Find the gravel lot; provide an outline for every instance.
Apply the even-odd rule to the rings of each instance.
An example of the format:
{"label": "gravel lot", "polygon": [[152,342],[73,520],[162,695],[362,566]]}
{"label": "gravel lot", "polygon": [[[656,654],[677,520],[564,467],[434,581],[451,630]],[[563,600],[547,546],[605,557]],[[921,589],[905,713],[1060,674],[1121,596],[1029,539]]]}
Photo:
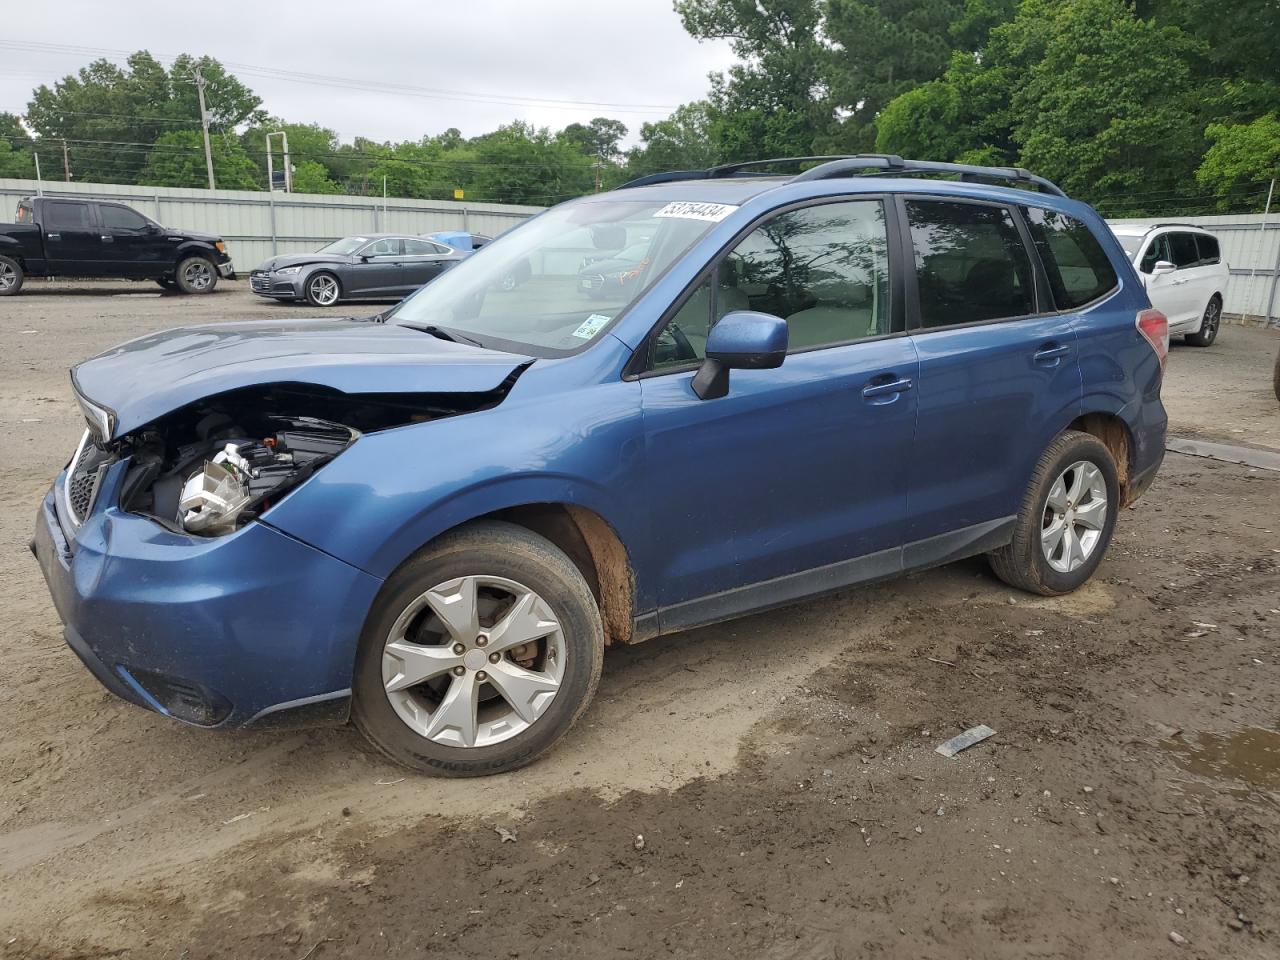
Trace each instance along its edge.
{"label": "gravel lot", "polygon": [[[1276,957],[1280,938],[1280,474],[1171,454],[1150,493],[1122,518],[1109,558],[1086,590],[1050,601],[1011,593],[978,560],[610,653],[596,706],[553,755],[528,770],[484,781],[417,780],[371,753],[352,730],[224,734],[194,731],[111,699],[68,651],[27,543],[37,502],[82,429],[65,379],[68,365],[126,338],[185,322],[312,315],[315,311],[255,299],[241,282],[199,299],[159,293],[146,285],[35,283],[0,308],[0,599],[12,622],[0,640],[0,957],[58,958],[611,957]],[[1271,367],[1280,336],[1227,326],[1214,349],[1174,348],[1165,393],[1175,433],[1280,449],[1280,409],[1271,393]],[[949,761],[932,752],[936,743],[978,722],[994,726],[997,737]]]}

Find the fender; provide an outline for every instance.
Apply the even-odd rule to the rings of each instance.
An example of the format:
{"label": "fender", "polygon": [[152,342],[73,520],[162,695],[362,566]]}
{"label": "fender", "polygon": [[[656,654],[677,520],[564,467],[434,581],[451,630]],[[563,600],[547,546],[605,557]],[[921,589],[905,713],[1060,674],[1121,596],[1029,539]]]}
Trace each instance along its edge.
{"label": "fender", "polygon": [[190,239],[174,245],[175,252],[174,261],[175,266],[182,260],[193,255],[200,255],[205,257],[215,264],[220,261],[221,256],[214,246],[204,241]]}
{"label": "fender", "polygon": [[[543,393],[527,380],[538,380],[536,363],[517,383],[511,394],[496,407],[366,435],[263,516],[265,522],[382,580],[431,539],[462,523],[507,508],[540,503],[560,503],[589,509],[610,525],[626,546],[637,581],[637,609],[644,609],[649,514],[634,507],[653,493],[641,490],[643,446],[639,384],[615,379],[577,387],[568,392]],[[541,368],[543,385],[559,381],[561,370],[549,365]],[[578,426],[567,432],[563,424],[575,421]],[[477,440],[481,436],[501,439],[492,443]]]}

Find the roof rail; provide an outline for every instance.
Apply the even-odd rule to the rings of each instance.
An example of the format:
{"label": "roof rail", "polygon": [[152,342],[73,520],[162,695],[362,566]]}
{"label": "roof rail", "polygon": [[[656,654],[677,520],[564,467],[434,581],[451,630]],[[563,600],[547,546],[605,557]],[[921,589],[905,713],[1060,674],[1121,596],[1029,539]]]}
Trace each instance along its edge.
{"label": "roof rail", "polygon": [[704,170],[691,170],[657,173],[635,179],[622,185],[621,189],[674,181],[711,179],[741,175],[767,175],[752,172],[750,168],[773,166],[785,163],[823,162],[790,178],[792,183],[831,179],[865,171],[862,175],[879,176],[894,176],[926,173],[956,175],[966,182],[1008,181],[1036,185],[1041,191],[1065,198],[1065,192],[1051,181],[1018,167],[991,167],[942,162],[909,160],[893,154],[862,154],[856,155],[795,157],[775,158],[718,165]]}
{"label": "roof rail", "polygon": [[865,170],[873,170],[872,176],[892,176],[928,173],[958,175],[964,182],[1003,181],[1023,182],[1036,185],[1041,191],[1062,197],[1066,196],[1064,191],[1048,179],[1035,175],[1022,168],[1012,167],[991,167],[942,162],[907,160],[899,156],[886,154],[865,154],[858,156],[833,160],[803,172],[790,179],[792,183],[836,178]]}
{"label": "roof rail", "polygon": [[772,166],[787,163],[797,163],[851,159],[852,155],[821,155],[822,156],[786,157],[738,162],[718,165],[705,169],[662,172],[639,177],[621,185],[618,189],[623,189],[673,181],[710,179],[734,176],[744,172],[748,175],[768,175],[750,172],[749,168]]}

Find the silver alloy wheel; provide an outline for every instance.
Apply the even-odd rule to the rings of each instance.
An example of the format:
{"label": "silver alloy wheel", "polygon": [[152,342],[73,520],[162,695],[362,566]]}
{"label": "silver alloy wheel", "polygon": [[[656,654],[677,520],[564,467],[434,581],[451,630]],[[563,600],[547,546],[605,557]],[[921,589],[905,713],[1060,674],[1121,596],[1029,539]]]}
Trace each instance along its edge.
{"label": "silver alloy wheel", "polygon": [[1050,487],[1042,522],[1041,540],[1043,553],[1051,568],[1061,573],[1068,573],[1077,569],[1089,559],[1097,548],[1107,521],[1108,497],[1105,477],[1096,465],[1088,461],[1077,461],[1066,468]]}
{"label": "silver alloy wheel", "polygon": [[213,284],[213,269],[210,263],[202,259],[193,259],[184,268],[183,273],[184,279],[190,288],[197,290],[206,290]]}
{"label": "silver alloy wheel", "polygon": [[457,747],[483,747],[501,743],[527,730],[547,710],[557,694],[564,675],[566,648],[560,625],[547,603],[533,590],[513,580],[494,576],[469,576],[450,580],[424,592],[411,602],[395,621],[383,646],[382,676],[387,698],[400,719],[418,735],[443,745]]}
{"label": "silver alloy wheel", "polygon": [[333,305],[339,299],[339,288],[337,280],[326,274],[320,274],[310,280],[308,286],[309,292],[312,299],[316,304],[323,306]]}
{"label": "silver alloy wheel", "polygon": [[1220,322],[1221,308],[1217,299],[1212,299],[1206,308],[1200,332],[1201,336],[1207,340],[1212,339],[1216,334]]}
{"label": "silver alloy wheel", "polygon": [[17,273],[15,269],[7,263],[0,263],[0,290],[7,290],[16,284],[17,280]]}

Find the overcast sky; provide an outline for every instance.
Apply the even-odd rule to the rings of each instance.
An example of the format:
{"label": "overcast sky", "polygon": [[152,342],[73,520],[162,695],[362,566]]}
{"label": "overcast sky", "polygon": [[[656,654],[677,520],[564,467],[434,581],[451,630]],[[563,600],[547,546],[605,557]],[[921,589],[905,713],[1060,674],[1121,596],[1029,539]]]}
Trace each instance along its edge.
{"label": "overcast sky", "polygon": [[[163,60],[184,52],[216,56],[259,95],[270,113],[298,122],[317,122],[337,130],[344,141],[358,134],[378,140],[406,140],[456,127],[470,137],[517,118],[554,128],[604,115],[624,121],[636,136],[641,122],[664,118],[674,106],[705,95],[708,72],[725,68],[734,60],[724,42],[699,42],[686,35],[668,0],[381,0],[310,0],[299,2],[228,0],[187,10],[169,0],[40,0],[22,5],[22,17],[10,19],[0,49],[0,110],[23,114],[33,87],[54,82],[100,55],[121,62],[125,53],[144,48]],[[290,71],[338,79],[323,84],[263,75],[262,70]],[[348,82],[418,88],[415,92],[351,89]],[[36,43],[86,48],[76,52],[37,49]],[[33,45],[16,50],[10,42]]]}

